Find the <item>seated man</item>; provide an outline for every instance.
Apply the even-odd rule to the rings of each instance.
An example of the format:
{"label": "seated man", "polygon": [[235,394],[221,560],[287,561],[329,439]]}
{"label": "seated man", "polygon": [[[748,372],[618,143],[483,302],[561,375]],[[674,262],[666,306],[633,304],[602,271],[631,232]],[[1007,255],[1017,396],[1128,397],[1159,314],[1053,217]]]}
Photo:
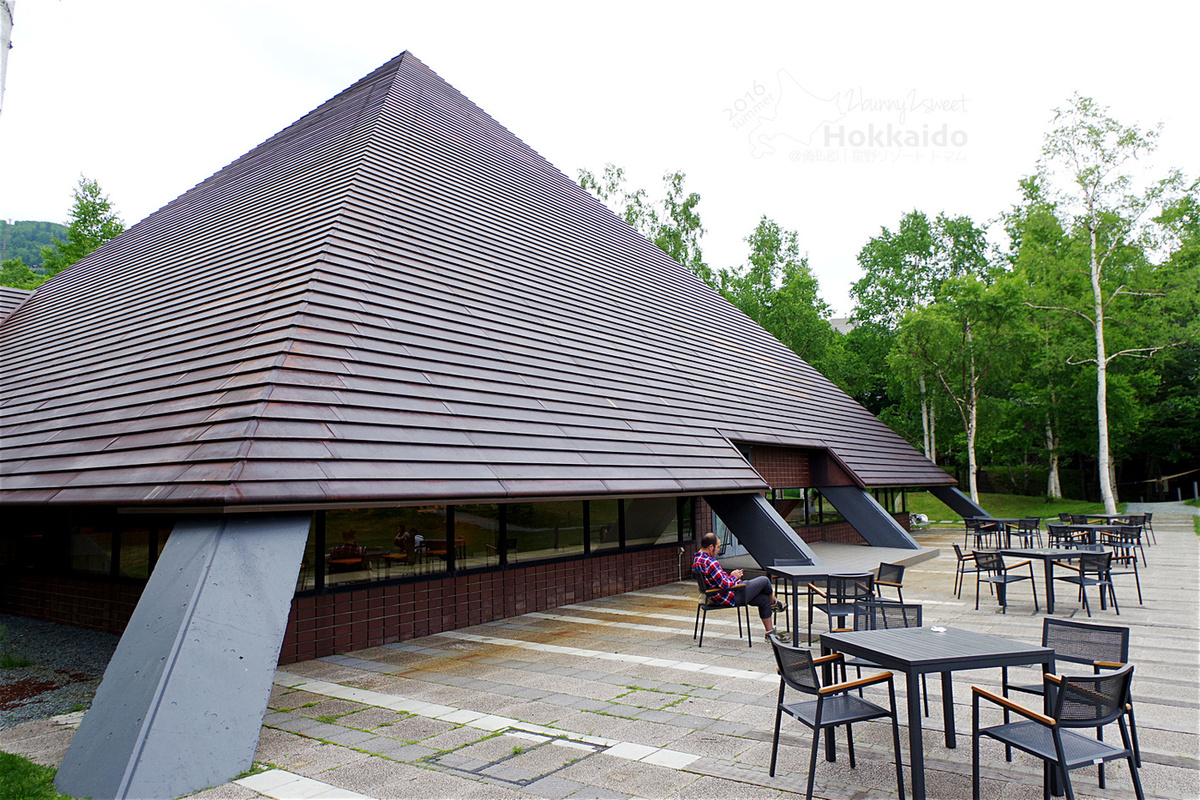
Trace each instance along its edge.
{"label": "seated man", "polygon": [[[720,541],[716,534],[709,532],[702,536],[700,542],[701,547],[697,552],[693,561],[692,570],[703,574],[706,585],[711,589],[728,589],[712,596],[712,602],[718,605],[733,606],[735,594],[733,587],[742,583],[743,570],[737,569],[726,573],[715,558],[720,546]],[[783,604],[774,600],[769,579],[765,576],[758,576],[745,584],[745,600],[747,605],[757,606],[767,636],[775,632],[772,612],[782,612],[786,609]]]}

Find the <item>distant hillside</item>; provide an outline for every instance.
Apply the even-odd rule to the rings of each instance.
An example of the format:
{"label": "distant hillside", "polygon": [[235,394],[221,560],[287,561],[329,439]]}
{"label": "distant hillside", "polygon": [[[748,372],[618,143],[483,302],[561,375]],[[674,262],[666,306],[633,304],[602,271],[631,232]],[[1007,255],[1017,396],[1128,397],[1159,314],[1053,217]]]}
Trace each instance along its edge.
{"label": "distant hillside", "polygon": [[41,247],[50,246],[55,238],[66,240],[67,226],[58,223],[39,221],[25,221],[7,222],[0,219],[0,262],[20,257],[25,265],[37,271],[41,264]]}

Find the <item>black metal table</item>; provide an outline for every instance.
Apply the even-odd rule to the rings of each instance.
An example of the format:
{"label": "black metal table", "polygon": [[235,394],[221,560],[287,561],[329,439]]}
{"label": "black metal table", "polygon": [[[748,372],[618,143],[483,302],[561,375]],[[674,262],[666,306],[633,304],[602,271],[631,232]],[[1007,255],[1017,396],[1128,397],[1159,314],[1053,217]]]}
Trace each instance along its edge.
{"label": "black metal table", "polygon": [[952,628],[935,631],[930,627],[912,628],[822,633],[821,640],[822,652],[838,652],[867,659],[885,669],[906,675],[907,717],[912,777],[912,797],[916,800],[925,799],[925,779],[920,698],[920,675],[938,672],[942,675],[942,698],[946,744],[950,749],[956,747],[951,674],[956,671],[1044,663],[1046,672],[1054,672],[1054,650],[992,635]]}
{"label": "black metal table", "polygon": [[802,566],[771,566],[763,568],[768,576],[787,579],[790,583],[790,592],[792,608],[792,623],[791,632],[794,644],[799,642],[799,587],[802,582],[806,584],[815,580],[822,581],[832,575],[840,573],[827,566],[816,566],[810,565]]}
{"label": "black metal table", "polygon": [[[1065,561],[1076,560],[1085,555],[1097,552],[1096,550],[1076,548],[1013,548],[1000,550],[1001,554],[1030,559],[1038,559],[1042,561],[1044,566],[1044,578],[1046,589],[1046,608],[1048,614],[1054,612],[1053,564],[1057,561]],[[1104,601],[1102,596],[1102,607],[1104,607]]]}

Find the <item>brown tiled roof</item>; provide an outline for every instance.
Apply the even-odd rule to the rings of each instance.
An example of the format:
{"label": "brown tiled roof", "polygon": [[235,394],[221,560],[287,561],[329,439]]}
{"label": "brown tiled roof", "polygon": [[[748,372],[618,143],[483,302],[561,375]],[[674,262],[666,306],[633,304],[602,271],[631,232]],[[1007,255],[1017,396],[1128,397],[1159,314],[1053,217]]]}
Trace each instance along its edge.
{"label": "brown tiled roof", "polygon": [[726,492],[764,488],[730,440],[832,448],[867,486],[952,483],[943,472],[409,54],[402,54],[41,287],[0,329],[0,366],[4,373],[0,499],[9,502],[229,505]]}
{"label": "brown tiled roof", "polygon": [[33,293],[29,290],[26,290],[0,286],[0,321],[2,321],[26,299]]}

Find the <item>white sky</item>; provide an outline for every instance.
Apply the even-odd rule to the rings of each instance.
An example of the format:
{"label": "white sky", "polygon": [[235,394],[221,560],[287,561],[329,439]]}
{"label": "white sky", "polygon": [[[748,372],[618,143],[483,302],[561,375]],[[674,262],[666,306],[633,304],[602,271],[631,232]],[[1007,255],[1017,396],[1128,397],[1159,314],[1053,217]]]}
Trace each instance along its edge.
{"label": "white sky", "polygon": [[[135,223],[403,50],[407,49],[568,175],[609,162],[625,167],[633,183],[659,195],[664,171],[684,170],[687,189],[700,193],[706,258],[714,268],[743,263],[747,237],[763,213],[799,234],[827,301],[842,315],[850,313],[849,284],[860,276],[855,256],[868,239],[913,208],[990,220],[1017,200],[1016,181],[1033,170],[1052,111],[1076,91],[1094,97],[1124,123],[1166,124],[1155,165],[1200,175],[1200,107],[1195,90],[1200,4],[1157,2],[913,2],[696,4],[647,0],[588,3],[245,0],[17,0],[0,132],[0,218],[65,221],[79,174],[97,179],[128,224]],[[912,145],[897,137],[930,137]]]}

